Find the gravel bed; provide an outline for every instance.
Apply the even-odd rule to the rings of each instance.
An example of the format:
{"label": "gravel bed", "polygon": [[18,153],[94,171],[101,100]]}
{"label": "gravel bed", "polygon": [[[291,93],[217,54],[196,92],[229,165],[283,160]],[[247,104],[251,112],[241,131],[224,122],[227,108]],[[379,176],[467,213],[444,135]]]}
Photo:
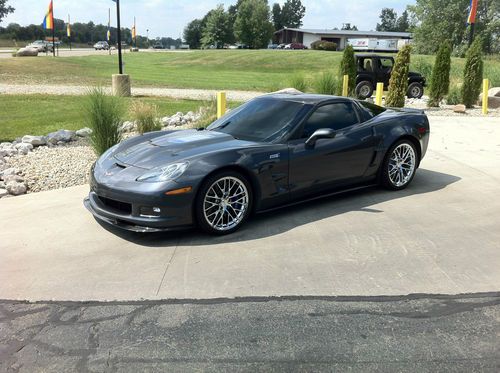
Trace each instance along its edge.
{"label": "gravel bed", "polygon": [[28,187],[28,193],[56,189],[85,184],[88,182],[88,176],[90,168],[93,163],[97,158],[87,139],[82,138],[64,145],[52,147],[52,148],[44,146],[38,147],[26,155],[16,155],[10,158],[8,162],[9,166],[17,168],[22,171],[22,175]]}

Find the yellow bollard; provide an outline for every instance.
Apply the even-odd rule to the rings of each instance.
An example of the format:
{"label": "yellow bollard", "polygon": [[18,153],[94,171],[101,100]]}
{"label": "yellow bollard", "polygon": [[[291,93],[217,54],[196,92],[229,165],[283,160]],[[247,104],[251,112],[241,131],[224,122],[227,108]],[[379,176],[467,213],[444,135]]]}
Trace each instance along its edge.
{"label": "yellow bollard", "polygon": [[343,84],[342,95],[344,96],[348,96],[348,89],[349,77],[347,74],[343,76]]}
{"label": "yellow bollard", "polygon": [[489,83],[488,79],[483,79],[483,87],[482,106],[482,114],[486,115],[487,113],[488,115],[488,93]]}
{"label": "yellow bollard", "polygon": [[378,82],[376,88],[376,93],[375,104],[379,106],[382,106],[382,101],[384,84],[382,82]]}
{"label": "yellow bollard", "polygon": [[223,116],[225,114],[226,110],[226,93],[224,92],[217,92],[217,118],[219,118]]}

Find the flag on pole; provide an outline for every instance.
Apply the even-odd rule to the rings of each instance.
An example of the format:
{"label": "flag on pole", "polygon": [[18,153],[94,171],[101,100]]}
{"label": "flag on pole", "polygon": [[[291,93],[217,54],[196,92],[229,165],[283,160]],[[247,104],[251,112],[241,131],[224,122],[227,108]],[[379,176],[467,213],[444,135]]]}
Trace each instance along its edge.
{"label": "flag on pole", "polygon": [[467,20],[468,25],[469,24],[474,24],[475,22],[477,10],[478,0],[471,0],[470,3],[469,12]]}
{"label": "flag on pole", "polygon": [[67,28],[67,37],[70,38],[71,36],[71,26],[69,22],[68,21]]}
{"label": "flag on pole", "polygon": [[108,22],[107,37],[107,41],[109,42],[111,38],[111,14],[110,16],[111,12],[109,7],[108,12]]}
{"label": "flag on pole", "polygon": [[132,28],[132,39],[136,39],[136,29],[135,16],[134,19],[134,24]]}
{"label": "flag on pole", "polygon": [[53,1],[51,0],[49,6],[48,11],[44,19],[43,24],[43,28],[46,29],[53,29],[54,27],[53,8]]}

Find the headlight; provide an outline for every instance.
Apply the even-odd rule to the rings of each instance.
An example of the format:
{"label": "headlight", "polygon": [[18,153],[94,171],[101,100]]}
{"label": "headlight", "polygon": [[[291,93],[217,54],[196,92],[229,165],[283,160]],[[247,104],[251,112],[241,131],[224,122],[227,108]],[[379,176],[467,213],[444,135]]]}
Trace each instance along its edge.
{"label": "headlight", "polygon": [[177,179],[179,177],[184,173],[188,166],[190,162],[183,162],[181,163],[176,163],[168,165],[168,166],[153,170],[144,174],[136,179],[137,181],[150,182],[163,182]]}

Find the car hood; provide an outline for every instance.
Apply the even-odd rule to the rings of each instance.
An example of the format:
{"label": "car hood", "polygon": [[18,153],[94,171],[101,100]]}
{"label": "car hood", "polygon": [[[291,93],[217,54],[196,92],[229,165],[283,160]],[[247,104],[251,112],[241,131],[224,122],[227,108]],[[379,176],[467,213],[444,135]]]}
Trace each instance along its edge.
{"label": "car hood", "polygon": [[230,135],[221,132],[211,131],[186,130],[184,131],[175,131],[171,133],[152,138],[125,148],[118,148],[113,157],[120,163],[146,169],[151,169],[175,162],[186,160],[212,152],[251,146],[257,143],[235,139]]}

